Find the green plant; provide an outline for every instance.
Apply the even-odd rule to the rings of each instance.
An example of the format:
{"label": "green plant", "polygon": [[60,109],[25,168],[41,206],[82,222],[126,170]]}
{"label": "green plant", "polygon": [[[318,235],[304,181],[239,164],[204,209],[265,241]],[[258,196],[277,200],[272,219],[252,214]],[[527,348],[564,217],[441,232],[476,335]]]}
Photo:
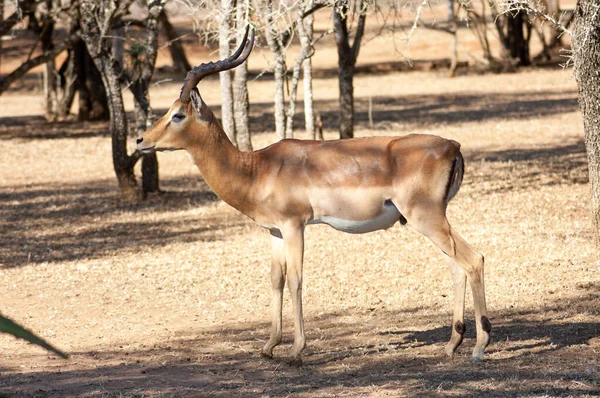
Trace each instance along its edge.
{"label": "green plant", "polygon": [[20,325],[10,319],[0,315],[0,332],[7,333],[42,347],[50,351],[63,358],[68,358],[68,355],[54,347],[43,339],[39,337],[32,332],[26,329]]}

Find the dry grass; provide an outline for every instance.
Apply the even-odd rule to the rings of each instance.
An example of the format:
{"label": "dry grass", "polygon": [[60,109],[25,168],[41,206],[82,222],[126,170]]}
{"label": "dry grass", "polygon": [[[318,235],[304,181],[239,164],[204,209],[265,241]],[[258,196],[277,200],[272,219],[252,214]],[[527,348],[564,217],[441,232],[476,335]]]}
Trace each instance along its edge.
{"label": "dry grass", "polygon": [[[575,89],[568,70],[534,69],[507,75],[468,75],[448,80],[443,72],[395,73],[375,76],[363,75],[356,79],[358,135],[432,133],[461,141],[468,162],[463,188],[448,210],[453,226],[487,258],[486,283],[493,337],[484,365],[470,364],[475,325],[467,323],[467,338],[456,359],[443,357],[442,348],[450,334],[452,284],[442,255],[424,238],[407,227],[358,236],[342,234],[322,225],[307,229],[304,301],[308,346],[303,369],[290,368],[284,363],[291,341],[290,303],[284,305],[284,343],[273,361],[260,360],[258,353],[268,333],[270,294],[268,274],[269,235],[214,197],[183,153],[159,154],[165,195],[134,206],[119,203],[110,162],[110,143],[103,124],[48,124],[32,114],[41,98],[19,92],[0,97],[2,117],[0,131],[3,153],[0,159],[0,253],[2,297],[0,312],[19,320],[73,355],[68,362],[51,357],[37,348],[0,335],[0,394],[23,396],[334,396],[595,396],[599,394],[600,311],[600,264],[591,240],[585,151]],[[252,126],[256,147],[273,142],[269,80],[251,82]],[[332,139],[334,135],[336,78],[319,79],[315,95]],[[178,84],[165,84],[153,90],[153,105],[166,109],[178,91]],[[201,88],[205,100],[216,107],[219,102],[218,82],[208,79]],[[366,113],[369,95],[374,99],[375,128],[369,130]]]}

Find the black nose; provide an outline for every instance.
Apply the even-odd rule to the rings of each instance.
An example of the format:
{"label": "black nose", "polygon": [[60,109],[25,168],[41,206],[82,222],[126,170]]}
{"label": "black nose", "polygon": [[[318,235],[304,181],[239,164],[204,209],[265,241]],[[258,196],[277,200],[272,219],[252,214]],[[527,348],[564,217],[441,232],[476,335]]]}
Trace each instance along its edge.
{"label": "black nose", "polygon": [[137,137],[136,143],[139,144],[143,142],[143,137],[139,137],[138,139]]}

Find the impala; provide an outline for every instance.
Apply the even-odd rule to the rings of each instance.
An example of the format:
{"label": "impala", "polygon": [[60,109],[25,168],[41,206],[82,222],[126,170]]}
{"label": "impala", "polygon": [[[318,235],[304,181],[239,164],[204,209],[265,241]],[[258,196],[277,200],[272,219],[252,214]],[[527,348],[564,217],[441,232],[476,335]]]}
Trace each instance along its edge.
{"label": "impala", "polygon": [[302,310],[302,276],[305,227],[309,224],[327,224],[338,230],[350,233],[365,233],[388,228],[397,223],[408,224],[427,237],[451,259],[454,284],[454,314],[451,338],[444,351],[451,357],[462,341],[464,332],[464,313],[466,280],[470,283],[474,301],[477,340],[472,355],[474,361],[482,361],[484,350],[490,340],[491,325],[487,317],[484,287],[484,257],[470,247],[449,224],[446,215],[447,205],[458,191],[462,181],[464,165],[459,143],[431,135],[411,135],[400,137],[377,137],[330,141],[318,141],[287,139],[255,152],[241,152],[229,141],[218,120],[203,101],[196,86],[205,76],[234,68],[244,62],[254,46],[254,29],[248,42],[248,28],[243,42],[231,57],[214,63],[202,64],[188,72],[179,96],[164,117],[158,121],[137,140],[138,149],[143,152],[182,149],[190,154],[206,182],[221,199],[270,231],[272,242],[271,280],[272,288],[272,326],[269,340],[262,349],[262,355],[271,359],[274,347],[281,343],[282,329],[282,299],[285,280],[291,293],[294,323],[293,364],[301,364],[301,354],[306,346]]}

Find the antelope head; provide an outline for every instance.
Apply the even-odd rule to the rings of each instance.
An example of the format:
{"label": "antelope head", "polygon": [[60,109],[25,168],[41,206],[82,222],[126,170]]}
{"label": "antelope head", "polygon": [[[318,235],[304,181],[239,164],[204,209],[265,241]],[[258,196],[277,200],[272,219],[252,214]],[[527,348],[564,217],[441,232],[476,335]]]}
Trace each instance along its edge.
{"label": "antelope head", "polygon": [[248,42],[249,25],[239,47],[229,58],[197,66],[188,72],[181,90],[179,98],[175,101],[166,114],[136,140],[138,149],[143,152],[185,149],[192,143],[197,141],[198,137],[207,134],[210,129],[220,125],[216,118],[203,101],[197,88],[198,83],[206,76],[235,68],[247,59],[253,47],[256,30],[252,30],[250,39]]}

